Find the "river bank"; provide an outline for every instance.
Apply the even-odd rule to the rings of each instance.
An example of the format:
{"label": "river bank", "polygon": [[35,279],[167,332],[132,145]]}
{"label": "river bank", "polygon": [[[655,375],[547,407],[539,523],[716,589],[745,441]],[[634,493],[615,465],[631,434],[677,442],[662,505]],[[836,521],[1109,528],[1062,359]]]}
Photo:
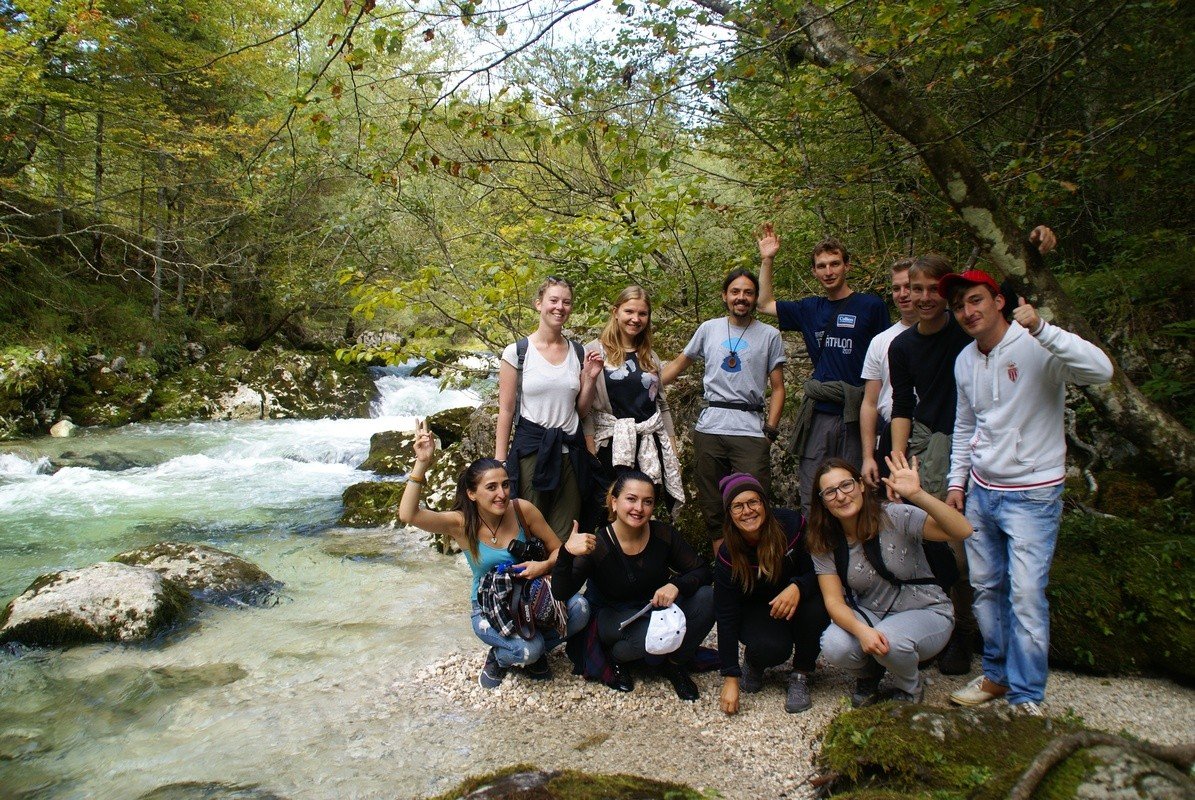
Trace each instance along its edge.
{"label": "river bank", "polygon": [[[784,670],[769,670],[762,693],[743,696],[740,713],[730,718],[717,708],[722,679],[715,671],[694,676],[703,696],[695,703],[680,702],[665,679],[637,676],[635,691],[625,695],[570,674],[570,663],[558,652],[550,659],[556,676],[551,684],[533,684],[514,670],[497,690],[482,690],[475,681],[485,654],[480,646],[455,654],[391,685],[392,706],[414,698],[429,698],[460,715],[480,715],[484,720],[475,734],[489,740],[495,754],[469,763],[470,772],[482,772],[519,762],[532,763],[541,768],[644,775],[661,780],[681,782],[731,800],[814,797],[813,779],[820,738],[833,718],[848,706],[844,700],[852,683],[846,674],[832,668],[819,668],[813,687],[814,708],[796,716],[784,713]],[[1195,740],[1195,692],[1164,679],[1144,677],[1099,678],[1054,669],[1047,689],[1050,715],[1078,717],[1089,727],[1126,734],[1160,744],[1183,744]],[[949,693],[965,684],[970,676],[943,676],[930,667],[925,704],[946,707]],[[445,743],[445,747],[468,747],[469,739]]]}

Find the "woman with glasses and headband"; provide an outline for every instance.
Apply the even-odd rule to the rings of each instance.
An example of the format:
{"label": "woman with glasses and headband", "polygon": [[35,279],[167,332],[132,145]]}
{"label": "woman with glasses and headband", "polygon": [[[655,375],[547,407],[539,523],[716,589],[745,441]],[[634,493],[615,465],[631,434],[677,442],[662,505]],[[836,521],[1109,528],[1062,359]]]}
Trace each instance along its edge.
{"label": "woman with glasses and headband", "polygon": [[652,348],[651,299],[642,287],[632,285],[623,289],[613,303],[610,316],[599,338],[586,345],[585,352],[601,354],[604,370],[596,382],[592,408],[583,421],[586,437],[604,470],[604,477],[611,481],[620,472],[637,469],[652,477],[670,511],[684,500],[673,422],[660,381],[662,364]]}
{"label": "woman with glasses and headband", "polygon": [[[904,503],[883,503],[863,485],[861,473],[849,462],[835,458],[824,461],[816,472],[807,540],[831,623],[822,637],[822,652],[828,662],[849,671],[857,680],[851,703],[857,706],[875,702],[885,669],[890,674],[893,690],[890,699],[905,702],[921,702],[924,689],[918,666],[944,649],[954,627],[953,608],[948,596],[935,581],[922,547],[922,541],[963,541],[973,532],[965,516],[922,489],[915,457],[911,464],[903,453],[895,452],[886,459],[890,475],[882,480]],[[865,550],[865,543],[877,538],[881,565],[896,583],[883,577]]]}
{"label": "woman with glasses and headband", "polygon": [[550,275],[538,288],[534,305],[539,314],[539,326],[531,335],[507,347],[502,354],[499,376],[499,405],[494,458],[506,462],[513,496],[524,498],[539,509],[559,538],[566,539],[576,519],[589,531],[596,515],[591,460],[581,429],[580,418],[588,413],[602,366],[600,354],[585,355],[580,345],[567,339],[562,332],[573,308],[572,286],[566,279]]}
{"label": "woman with glasses and headband", "polygon": [[[748,473],[733,473],[720,481],[725,513],[723,541],[715,560],[714,601],[718,630],[718,648],[724,679],[720,702],[721,711],[732,715],[738,712],[740,693],[754,693],[762,690],[764,670],[793,658],[785,703],[787,713],[800,713],[811,708],[809,683],[820,649],[820,637],[829,623],[812,560],[804,545],[804,520],[798,512],[772,507],[760,482]],[[740,669],[739,644],[746,646]]]}

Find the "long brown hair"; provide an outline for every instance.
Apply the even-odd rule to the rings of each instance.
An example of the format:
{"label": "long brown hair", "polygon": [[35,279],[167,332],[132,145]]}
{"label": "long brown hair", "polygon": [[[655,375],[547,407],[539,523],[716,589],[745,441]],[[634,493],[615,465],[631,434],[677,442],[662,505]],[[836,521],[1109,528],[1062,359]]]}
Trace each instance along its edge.
{"label": "long brown hair", "polygon": [[625,353],[617,320],[617,309],[630,300],[642,300],[647,306],[648,316],[646,324],[636,336],[633,344],[640,367],[646,372],[656,373],[656,359],[652,347],[651,314],[652,307],[650,297],[644,289],[637,285],[629,285],[620,292],[612,305],[610,317],[603,329],[599,338],[605,361],[613,367],[621,367],[625,362]]}
{"label": "long brown hair", "polygon": [[[756,552],[759,577],[775,580],[779,577],[783,568],[783,559],[788,545],[787,536],[773,512],[769,499],[763,494],[756,492],[762,502],[762,510],[765,515],[765,521],[760,531],[760,537]],[[727,510],[723,524],[723,538],[730,556],[732,578],[742,586],[745,593],[753,591],[756,573],[747,556],[749,546]]]}
{"label": "long brown hair", "polygon": [[506,469],[505,463],[493,458],[481,458],[473,462],[462,471],[458,479],[452,510],[461,512],[464,518],[465,537],[468,549],[475,562],[479,559],[479,539],[478,534],[480,517],[475,500],[471,499],[468,494],[469,491],[476,491],[482,475],[492,469]]}
{"label": "long brown hair", "polygon": [[858,484],[862,495],[862,507],[858,516],[855,535],[856,540],[861,543],[876,537],[886,521],[886,515],[878,497],[863,484],[862,475],[854,465],[840,458],[828,458],[818,467],[813,480],[813,495],[810,506],[810,516],[806,534],[806,542],[809,552],[815,555],[833,552],[838,541],[846,537],[840,520],[829,511],[820,493],[820,478],[831,470],[840,469],[846,470]]}

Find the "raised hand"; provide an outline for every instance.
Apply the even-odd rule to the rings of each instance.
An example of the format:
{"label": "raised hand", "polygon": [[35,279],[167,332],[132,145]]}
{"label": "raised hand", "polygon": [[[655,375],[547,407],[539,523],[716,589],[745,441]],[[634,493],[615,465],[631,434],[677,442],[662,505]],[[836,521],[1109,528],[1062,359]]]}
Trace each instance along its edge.
{"label": "raised hand", "polygon": [[757,230],[757,242],[761,259],[773,259],[778,254],[780,247],[780,238],[775,232],[772,222],[764,222]]}
{"label": "raised hand", "polygon": [[907,499],[912,497],[921,491],[921,487],[916,456],[910,461],[903,452],[893,451],[891,455],[884,457],[889,469],[889,476],[881,480],[888,487],[890,499],[893,495]]}
{"label": "raised hand", "polygon": [[416,462],[426,466],[433,463],[436,445],[435,438],[428,428],[425,420],[417,418],[415,436],[413,447]]}
{"label": "raised hand", "polygon": [[1013,311],[1013,316],[1014,320],[1024,327],[1031,333],[1035,332],[1041,324],[1041,318],[1036,309],[1026,301],[1024,297],[1019,297],[1017,306]]}
{"label": "raised hand", "polygon": [[565,549],[574,556],[584,556],[593,553],[596,543],[596,537],[592,534],[579,532],[579,524],[575,519],[572,530],[565,544]]}
{"label": "raised hand", "polygon": [[604,357],[600,351],[591,351],[587,353],[582,369],[582,377],[591,382],[595,380],[601,373],[604,363]]}

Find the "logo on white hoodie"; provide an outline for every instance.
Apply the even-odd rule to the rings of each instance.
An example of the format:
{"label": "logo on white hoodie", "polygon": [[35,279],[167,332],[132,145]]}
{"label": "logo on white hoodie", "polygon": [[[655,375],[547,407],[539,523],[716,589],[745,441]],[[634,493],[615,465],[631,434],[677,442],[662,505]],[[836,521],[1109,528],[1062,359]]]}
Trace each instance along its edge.
{"label": "logo on white hoodie", "polygon": [[1007,369],[1007,373],[1010,381],[1014,383],[1017,381],[1019,373],[1015,362],[1009,362]]}

